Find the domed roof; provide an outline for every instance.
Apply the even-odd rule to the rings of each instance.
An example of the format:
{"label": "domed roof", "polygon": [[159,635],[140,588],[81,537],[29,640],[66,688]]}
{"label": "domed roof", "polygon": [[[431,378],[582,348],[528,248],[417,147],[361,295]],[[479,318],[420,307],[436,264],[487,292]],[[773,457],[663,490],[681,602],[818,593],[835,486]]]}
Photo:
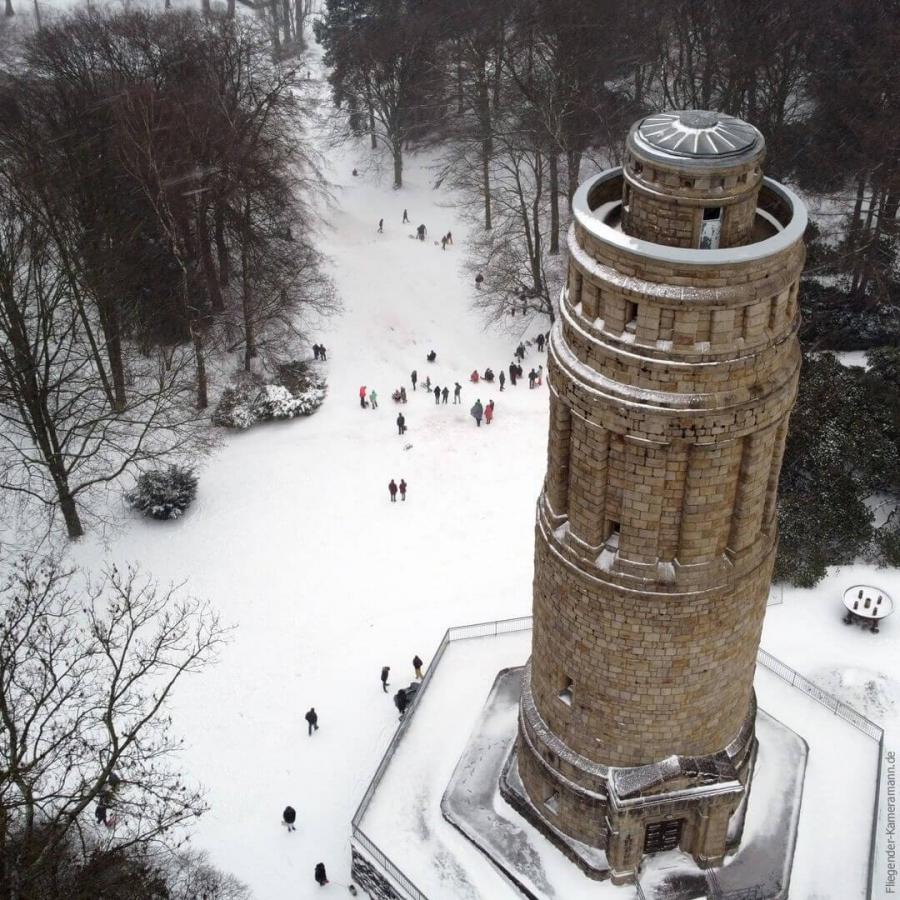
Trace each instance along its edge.
{"label": "domed roof", "polygon": [[763,135],[753,126],[735,117],[708,110],[681,110],[654,114],[635,123],[630,135],[632,145],[641,155],[676,163],[713,163],[718,160],[726,166],[758,155],[765,147]]}

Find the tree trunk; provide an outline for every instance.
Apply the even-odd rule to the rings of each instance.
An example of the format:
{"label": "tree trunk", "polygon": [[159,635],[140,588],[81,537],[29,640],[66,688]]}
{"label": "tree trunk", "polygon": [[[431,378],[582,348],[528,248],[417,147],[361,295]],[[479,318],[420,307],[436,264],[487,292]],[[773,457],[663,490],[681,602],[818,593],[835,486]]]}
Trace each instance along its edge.
{"label": "tree trunk", "polygon": [[554,150],[549,157],[550,195],[550,210],[551,216],[549,254],[558,256],[559,250],[559,234],[560,226],[559,203],[559,186],[558,155]]}
{"label": "tree trunk", "polygon": [[272,19],[272,35],[274,48],[276,52],[280,52],[281,44],[279,30],[279,13],[278,0],[270,0],[270,8]]}
{"label": "tree trunk", "polygon": [[392,137],[392,151],[394,166],[394,189],[402,188],[402,170],[403,166],[402,153],[402,142],[398,136]]}
{"label": "tree trunk", "polygon": [[533,290],[537,297],[543,292],[542,284],[541,259],[542,251],[539,214],[543,183],[543,160],[540,151],[535,152],[535,192],[532,207],[533,252],[531,262]]}
{"label": "tree trunk", "polygon": [[208,387],[203,344],[201,332],[197,323],[192,321],[190,325],[190,330],[195,356],[197,375],[197,408],[201,410],[206,409],[208,405]]}
{"label": "tree trunk", "polygon": [[477,72],[477,98],[479,126],[481,130],[482,191],[484,200],[485,218],[485,229],[490,230],[492,226],[490,170],[490,162],[493,155],[492,125],[489,99],[487,75],[485,62],[483,58]]}
{"label": "tree trunk", "polygon": [[206,202],[200,202],[197,209],[197,231],[201,260],[207,292],[213,312],[221,312],[224,308],[223,299],[213,258],[209,232],[209,227]]}
{"label": "tree trunk", "polygon": [[39,31],[42,27],[40,11],[39,7],[38,0],[34,0],[34,10],[36,27]]}
{"label": "tree trunk", "polygon": [[366,76],[365,85],[365,96],[368,115],[371,146],[373,150],[377,148],[376,129],[374,107],[371,92],[371,86]]}
{"label": "tree trunk", "polygon": [[581,151],[575,150],[569,150],[567,153],[567,197],[569,210],[571,211],[573,197],[578,185],[580,174],[580,165],[582,157]]}
{"label": "tree trunk", "polygon": [[204,15],[209,15],[210,11],[210,0],[201,0],[201,10]]}
{"label": "tree trunk", "polygon": [[14,15],[14,11],[13,7],[12,0],[5,0],[5,16],[10,17]]}
{"label": "tree trunk", "polygon": [[224,202],[220,201],[216,207],[214,216],[215,228],[215,239],[217,250],[219,273],[219,278],[221,286],[228,286],[230,279],[230,256],[228,246],[225,237],[224,210]]}
{"label": "tree trunk", "polygon": [[282,0],[282,22],[284,30],[284,38],[285,42],[289,42],[291,38],[291,29],[293,19],[290,6],[290,0]]}
{"label": "tree trunk", "polygon": [[102,312],[102,325],[112,378],[113,394],[113,407],[116,412],[122,412],[127,405],[123,357],[121,327],[121,310],[118,301],[114,298],[104,303],[104,308]]}
{"label": "tree trunk", "polygon": [[227,0],[227,18],[234,18],[236,5],[236,0]]}
{"label": "tree trunk", "polygon": [[246,247],[247,241],[243,239],[241,257],[242,281],[242,314],[244,327],[245,339],[244,367],[247,372],[251,372],[251,360],[257,356],[257,351],[255,339],[255,331],[252,313],[252,304],[250,278]]}
{"label": "tree trunk", "polygon": [[75,539],[84,535],[84,530],[82,525],[74,498],[72,497],[67,488],[58,487],[59,500],[61,512],[62,512],[68,535],[70,539]]}

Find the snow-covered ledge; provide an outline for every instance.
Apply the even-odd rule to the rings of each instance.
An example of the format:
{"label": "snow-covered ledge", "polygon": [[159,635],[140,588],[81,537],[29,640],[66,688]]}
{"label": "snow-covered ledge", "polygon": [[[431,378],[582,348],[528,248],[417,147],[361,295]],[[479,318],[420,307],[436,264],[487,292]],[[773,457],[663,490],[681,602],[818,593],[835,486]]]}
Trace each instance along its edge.
{"label": "snow-covered ledge", "polygon": [[769,192],[777,196],[790,210],[790,218],[785,224],[761,209],[756,212],[780,230],[773,236],[747,245],[714,249],[696,249],[667,246],[632,237],[606,223],[605,219],[618,202],[605,203],[592,210],[589,204],[589,197],[601,184],[623,177],[621,166],[603,172],[581,184],[573,197],[573,211],[576,221],[589,233],[599,240],[623,250],[648,258],[670,263],[703,266],[718,266],[764,259],[790,247],[801,239],[806,230],[808,219],[805,205],[794,192],[770,178],[764,178],[761,192]]}

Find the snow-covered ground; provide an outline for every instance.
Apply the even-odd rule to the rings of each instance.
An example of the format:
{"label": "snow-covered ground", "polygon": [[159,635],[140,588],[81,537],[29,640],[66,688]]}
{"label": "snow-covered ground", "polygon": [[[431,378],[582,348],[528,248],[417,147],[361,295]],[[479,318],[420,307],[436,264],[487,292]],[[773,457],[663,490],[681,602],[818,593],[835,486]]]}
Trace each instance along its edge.
{"label": "snow-covered ground", "polygon": [[[328,346],[329,397],[310,419],[262,426],[230,438],[201,474],[198,501],[182,520],[160,523],[130,517],[106,542],[90,537],[71,550],[74,559],[91,569],[106,560],[139,562],[162,581],[189,579],[192,591],[210,598],[237,633],[215,669],[179,685],[174,727],[186,737],[185,770],[208,787],[212,811],[198,823],[195,840],[220,865],[248,883],[260,900],[322,896],[311,875],[316,861],[325,861],[337,895],[349,875],[349,820],[396,724],[396,711],[377,678],[382,665],[390,665],[396,685],[408,681],[415,652],[427,660],[448,625],[530,613],[534,505],[545,468],[547,388],[530,391],[526,383],[501,392],[467,382],[470,370],[506,367],[525,322],[510,319],[509,334],[487,329],[469,307],[471,286],[459,270],[467,233],[445,194],[430,190],[429,157],[407,157],[402,191],[392,191],[388,166],[380,176],[363,145],[325,151],[337,198],[322,238],[345,310],[313,337]],[[875,636],[840,624],[840,591],[863,576],[858,570],[836,571],[814,591],[786,591],[784,604],[770,609],[763,644],[775,654],[879,720],[897,721],[900,615]],[[435,406],[433,397],[409,389],[412,368],[442,386],[463,383],[463,405]],[[404,383],[409,392],[406,436],[398,437],[391,391]],[[467,411],[476,398],[497,402],[495,423],[477,429]],[[455,244],[447,250],[409,238],[420,221],[437,237],[452,228]],[[387,482],[393,477],[410,483],[406,503],[388,503]],[[897,571],[864,573],[900,600]],[[280,812],[288,802],[298,810],[298,832],[289,835],[280,827]],[[361,410],[356,394],[363,383],[379,393],[379,410]],[[309,739],[302,714],[315,705],[321,729]],[[325,108],[327,92],[321,83],[314,86]],[[435,365],[424,360],[431,348],[438,352]],[[540,360],[530,351],[525,370]],[[400,225],[404,207],[413,224]]]}

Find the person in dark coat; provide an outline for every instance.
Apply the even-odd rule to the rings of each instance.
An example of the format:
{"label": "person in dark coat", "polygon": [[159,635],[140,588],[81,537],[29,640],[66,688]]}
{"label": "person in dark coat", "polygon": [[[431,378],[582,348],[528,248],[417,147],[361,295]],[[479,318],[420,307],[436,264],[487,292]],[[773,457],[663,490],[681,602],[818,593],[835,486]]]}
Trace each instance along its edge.
{"label": "person in dark coat", "polygon": [[504,371],[501,369],[499,376],[499,381],[500,389],[501,393],[504,389],[506,378]]}
{"label": "person in dark coat", "polygon": [[317,361],[320,357],[320,348],[318,344],[314,344],[312,348],[314,353],[314,357]]}
{"label": "person in dark coat", "polygon": [[477,399],[470,411],[470,413],[475,420],[478,428],[480,426],[484,411],[480,399]]}
{"label": "person in dark coat", "polygon": [[402,223],[405,224],[410,222],[408,215],[407,209],[403,209],[403,216]]}
{"label": "person in dark coat", "polygon": [[442,403],[447,404],[449,397],[449,388],[445,386],[441,391]]}
{"label": "person in dark coat", "polygon": [[427,354],[426,358],[428,362],[433,363],[436,359],[436,353],[433,349]]}
{"label": "person in dark coat", "polygon": [[531,369],[528,374],[529,386],[530,389],[533,389],[535,385],[536,373],[534,369]]}
{"label": "person in dark coat", "polygon": [[454,388],[454,405],[461,402],[461,387],[460,383],[456,382]]}
{"label": "person in dark coat", "polygon": [[536,341],[539,352],[543,352],[545,341],[544,333],[540,333],[537,337]]}
{"label": "person in dark coat", "polygon": [[378,229],[378,233],[383,233],[383,219],[382,217],[379,221]]}
{"label": "person in dark coat", "polygon": [[525,349],[524,344],[520,343],[516,349],[515,355],[520,361],[524,360],[525,353]]}
{"label": "person in dark coat", "polygon": [[296,816],[296,810],[291,806],[289,805],[285,807],[283,814],[283,822],[287,828],[288,832],[292,832],[296,830],[295,826]]}
{"label": "person in dark coat", "polygon": [[107,816],[108,808],[102,801],[97,804],[95,811],[95,817],[98,825],[102,824],[108,827]]}
{"label": "person in dark coat", "polygon": [[439,386],[435,385],[433,392],[435,399],[436,405],[439,405],[440,403],[441,390]]}
{"label": "person in dark coat", "polygon": [[390,668],[389,666],[383,666],[381,672],[381,681],[384,693],[387,693],[387,689],[389,684],[388,680],[389,676]]}
{"label": "person in dark coat", "polygon": [[446,235],[442,237],[441,242],[442,250],[446,251],[447,239]]}
{"label": "person in dark coat", "polygon": [[308,735],[311,736],[314,730],[318,730],[318,717],[314,707],[311,707],[309,711],[305,715],[305,719],[308,724]]}
{"label": "person in dark coat", "polygon": [[448,244],[453,245],[452,231],[451,233],[449,230],[446,236]]}
{"label": "person in dark coat", "polygon": [[517,368],[515,363],[511,363],[508,368],[510,380],[512,386],[516,386],[517,374]]}
{"label": "person in dark coat", "polygon": [[397,485],[392,478],[388,486],[390,497],[390,502],[396,502],[396,496],[398,489]]}
{"label": "person in dark coat", "polygon": [[399,413],[397,418],[396,423],[398,427],[398,434],[403,435],[406,429],[405,422],[405,418],[402,413]]}
{"label": "person in dark coat", "polygon": [[401,496],[401,501],[405,501],[406,497],[407,488],[407,484],[403,478],[399,485],[399,492]]}
{"label": "person in dark coat", "polygon": [[395,694],[394,699],[395,705],[399,712],[402,719],[408,706],[408,697],[405,689],[401,689]]}
{"label": "person in dark coat", "polygon": [[319,350],[320,355],[320,359],[324,361],[327,359],[326,353],[326,349],[324,345],[320,345]]}
{"label": "person in dark coat", "polygon": [[420,224],[417,228],[417,236],[418,240],[424,242],[427,231],[425,224]]}
{"label": "person in dark coat", "polygon": [[417,371],[413,370],[411,373],[411,380],[414,392],[416,390],[417,376]]}
{"label": "person in dark coat", "polygon": [[519,380],[523,377],[523,370],[521,365],[516,365],[516,375]]}
{"label": "person in dark coat", "polygon": [[423,680],[423,675],[422,670],[423,662],[419,656],[415,655],[412,661],[415,673],[415,677],[419,680]]}
{"label": "person in dark coat", "polygon": [[404,386],[401,386],[399,390],[400,402],[405,403],[407,402],[407,396],[406,391]]}
{"label": "person in dark coat", "polygon": [[483,275],[479,272],[475,277],[476,288],[480,290],[484,279]]}
{"label": "person in dark coat", "polygon": [[329,882],[327,878],[326,869],[324,863],[320,862],[315,865],[314,874],[315,880],[320,887],[328,884]]}

